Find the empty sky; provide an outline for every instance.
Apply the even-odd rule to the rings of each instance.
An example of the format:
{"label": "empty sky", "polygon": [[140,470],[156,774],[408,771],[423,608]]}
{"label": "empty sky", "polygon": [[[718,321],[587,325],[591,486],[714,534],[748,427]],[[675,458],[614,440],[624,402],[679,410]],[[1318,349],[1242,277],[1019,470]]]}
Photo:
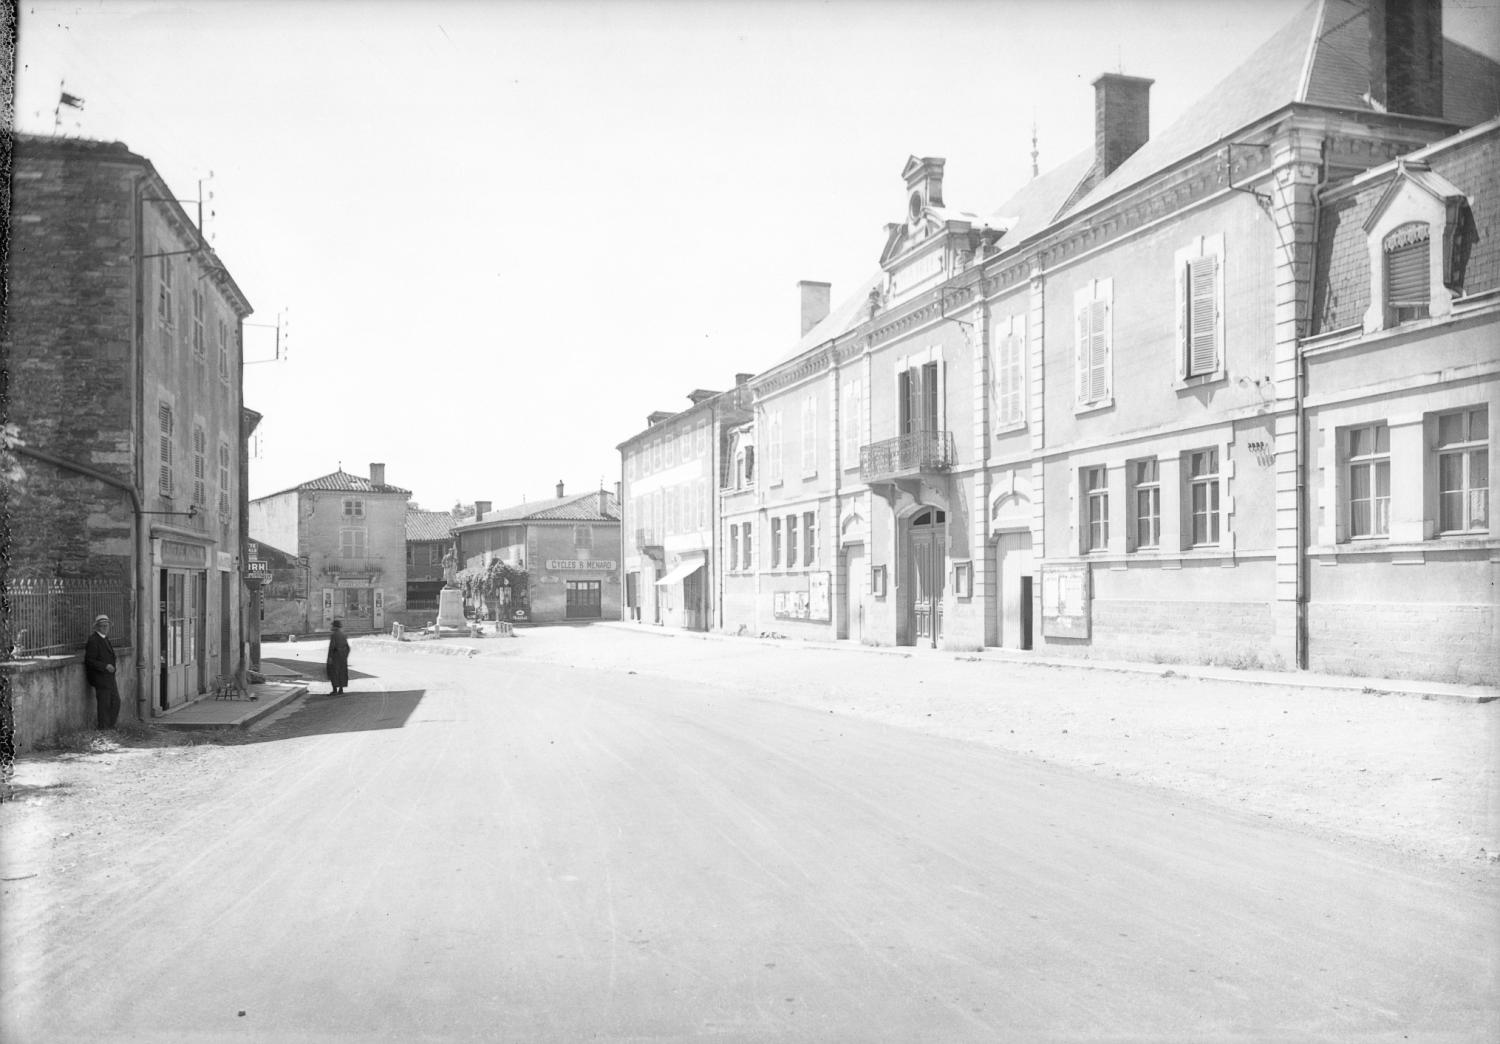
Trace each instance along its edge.
{"label": "empty sky", "polygon": [[[885,224],[904,216],[903,165],[909,154],[946,156],[945,202],[987,215],[1029,176],[1033,118],[1045,170],[1091,145],[1093,78],[1110,70],[1153,77],[1152,125],[1159,130],[1304,6],[1303,0],[1008,0],[1004,2],[407,2],[356,0],[21,3],[15,125],[51,134],[60,85],[85,100],[83,112],[64,108],[62,134],[122,141],[154,163],[179,197],[192,198],[211,170],[208,230],[221,257],[257,309],[250,323],[286,323],[286,361],[247,366],[245,403],[265,415],[250,462],[252,498],[337,469],[363,475],[374,460],[429,509],[486,498],[502,506],[551,496],[558,479],[577,492],[618,478],[617,443],[643,429],[647,412],[686,409],[692,388],[725,389],[737,371],[760,371],[789,354],[798,336],[798,279],[832,281],[835,304],[876,268]],[[1500,56],[1499,0],[1446,0],[1446,34]],[[272,357],[274,331],[247,328],[247,361]]]}

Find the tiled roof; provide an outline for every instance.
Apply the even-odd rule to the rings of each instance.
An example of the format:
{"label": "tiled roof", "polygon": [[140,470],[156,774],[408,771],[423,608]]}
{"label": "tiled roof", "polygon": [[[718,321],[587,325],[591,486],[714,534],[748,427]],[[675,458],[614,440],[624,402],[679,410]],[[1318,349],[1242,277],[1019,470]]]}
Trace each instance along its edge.
{"label": "tiled roof", "polygon": [[556,521],[583,522],[618,522],[620,518],[614,495],[606,491],[595,490],[587,493],[530,502],[488,512],[481,521],[464,523],[453,528],[464,529],[502,523]]}
{"label": "tiled roof", "polygon": [[359,492],[385,494],[398,494],[410,497],[411,490],[389,484],[375,485],[368,478],[347,473],[340,470],[299,484],[276,494],[295,491],[320,491]]}
{"label": "tiled roof", "polygon": [[444,540],[450,538],[453,525],[453,516],[448,512],[407,509],[405,523],[405,534],[407,542]]}

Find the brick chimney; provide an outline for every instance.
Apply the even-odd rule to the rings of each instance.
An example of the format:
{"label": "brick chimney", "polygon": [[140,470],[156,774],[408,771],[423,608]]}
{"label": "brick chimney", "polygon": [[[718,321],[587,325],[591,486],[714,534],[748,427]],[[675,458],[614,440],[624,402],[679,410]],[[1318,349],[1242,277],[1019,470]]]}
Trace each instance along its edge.
{"label": "brick chimney", "polygon": [[830,294],[831,284],[824,282],[808,281],[804,280],[797,283],[800,296],[801,326],[801,335],[805,335],[828,315],[830,310]]}
{"label": "brick chimney", "polygon": [[1095,160],[1101,178],[1109,175],[1146,142],[1149,136],[1149,91],[1154,80],[1116,73],[1105,73],[1093,81],[1095,92]]}
{"label": "brick chimney", "polygon": [[482,521],[484,517],[492,508],[492,502],[488,501],[477,501],[474,503],[475,511],[475,521]]}
{"label": "brick chimney", "polygon": [[736,386],[744,385],[752,379],[754,375],[753,373],[746,373],[742,372],[735,375],[735,382]]}
{"label": "brick chimney", "polygon": [[1437,118],[1443,116],[1443,55],[1442,0],[1369,0],[1370,31],[1369,36],[1370,83],[1369,92],[1372,101],[1388,112]]}
{"label": "brick chimney", "polygon": [[381,486],[385,485],[385,463],[370,463],[369,468],[369,478],[371,483],[376,486]]}
{"label": "brick chimney", "polygon": [[564,484],[562,480],[559,480],[556,485],[556,496],[560,499],[565,496],[564,489]]}

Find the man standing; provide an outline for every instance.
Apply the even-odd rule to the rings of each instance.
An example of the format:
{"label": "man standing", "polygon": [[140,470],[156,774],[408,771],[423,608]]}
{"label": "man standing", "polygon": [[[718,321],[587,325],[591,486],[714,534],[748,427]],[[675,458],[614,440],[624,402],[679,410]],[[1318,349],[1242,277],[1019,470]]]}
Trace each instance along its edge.
{"label": "man standing", "polygon": [[116,682],[116,655],[107,636],[110,621],[107,615],[101,614],[94,619],[94,631],[88,636],[84,662],[87,681],[93,687],[97,705],[97,729],[115,729],[120,707],[120,698]]}

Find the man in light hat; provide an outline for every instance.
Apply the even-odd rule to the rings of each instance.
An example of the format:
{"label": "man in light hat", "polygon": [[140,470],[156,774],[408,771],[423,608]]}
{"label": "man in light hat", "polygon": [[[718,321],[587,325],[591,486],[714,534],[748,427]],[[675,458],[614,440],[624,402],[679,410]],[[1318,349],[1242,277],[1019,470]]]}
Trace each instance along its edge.
{"label": "man in light hat", "polygon": [[120,698],[116,682],[116,655],[108,638],[109,618],[106,614],[99,614],[94,621],[94,630],[87,639],[84,663],[88,684],[93,687],[97,705],[97,729],[115,729],[120,707]]}

